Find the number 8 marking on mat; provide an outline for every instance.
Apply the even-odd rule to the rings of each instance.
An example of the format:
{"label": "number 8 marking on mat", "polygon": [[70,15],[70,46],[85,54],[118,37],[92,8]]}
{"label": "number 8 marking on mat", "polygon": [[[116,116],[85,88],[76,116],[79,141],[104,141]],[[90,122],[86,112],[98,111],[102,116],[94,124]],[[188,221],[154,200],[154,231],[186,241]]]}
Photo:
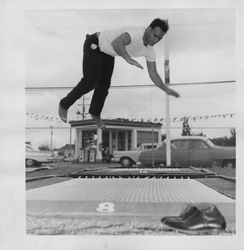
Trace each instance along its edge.
{"label": "number 8 marking on mat", "polygon": [[100,203],[96,210],[96,211],[101,212],[114,212],[114,204],[110,202],[102,202],[104,203]]}

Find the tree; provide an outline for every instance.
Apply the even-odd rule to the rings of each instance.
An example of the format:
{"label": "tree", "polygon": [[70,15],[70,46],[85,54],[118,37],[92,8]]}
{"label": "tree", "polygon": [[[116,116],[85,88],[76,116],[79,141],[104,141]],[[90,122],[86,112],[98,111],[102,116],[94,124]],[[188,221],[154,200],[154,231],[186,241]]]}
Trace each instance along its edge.
{"label": "tree", "polygon": [[223,137],[215,138],[211,139],[212,142],[217,145],[222,146],[232,146],[232,147],[236,146],[236,132],[234,128],[230,130],[230,135],[231,133],[230,137],[225,136]]}
{"label": "tree", "polygon": [[235,128],[231,128],[233,129],[230,129],[231,136],[229,137],[229,141],[230,145],[235,146],[236,144],[236,132]]}
{"label": "tree", "polygon": [[50,149],[49,145],[47,144],[43,144],[39,146],[38,149],[42,151],[49,151]]}

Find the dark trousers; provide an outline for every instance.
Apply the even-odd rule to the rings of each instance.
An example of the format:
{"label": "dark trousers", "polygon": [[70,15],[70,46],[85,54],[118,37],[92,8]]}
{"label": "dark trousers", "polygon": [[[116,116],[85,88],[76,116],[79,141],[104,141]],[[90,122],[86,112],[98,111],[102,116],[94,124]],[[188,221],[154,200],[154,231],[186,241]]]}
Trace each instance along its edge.
{"label": "dark trousers", "polygon": [[87,35],[86,38],[83,49],[83,77],[77,85],[69,92],[67,96],[63,98],[60,102],[60,104],[63,108],[67,109],[77,100],[83,95],[93,90],[94,90],[89,110],[89,113],[96,116],[100,116],[106,98],[108,94],[108,90],[110,87],[111,79],[114,67],[114,57],[111,56],[100,51],[98,44],[98,39],[95,33],[91,35]]}

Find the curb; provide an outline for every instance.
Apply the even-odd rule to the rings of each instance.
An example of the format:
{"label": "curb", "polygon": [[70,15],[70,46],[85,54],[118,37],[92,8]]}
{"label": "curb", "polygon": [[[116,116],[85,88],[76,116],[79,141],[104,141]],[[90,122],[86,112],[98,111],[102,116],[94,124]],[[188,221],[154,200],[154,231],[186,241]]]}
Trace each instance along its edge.
{"label": "curb", "polygon": [[226,180],[231,181],[236,183],[236,178],[224,176],[222,175],[216,175],[215,177],[221,178]]}
{"label": "curb", "polygon": [[49,175],[45,176],[41,176],[28,178],[27,177],[26,182],[34,181],[44,179],[55,177],[59,177],[56,175]]}

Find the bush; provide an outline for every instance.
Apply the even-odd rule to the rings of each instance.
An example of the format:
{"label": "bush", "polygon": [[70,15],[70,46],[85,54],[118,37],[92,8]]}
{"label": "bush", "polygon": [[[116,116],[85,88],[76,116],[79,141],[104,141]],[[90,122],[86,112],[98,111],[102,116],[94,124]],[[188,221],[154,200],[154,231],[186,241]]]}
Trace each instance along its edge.
{"label": "bush", "polygon": [[44,151],[49,151],[50,149],[48,145],[42,145],[38,147],[39,150]]}
{"label": "bush", "polygon": [[235,129],[231,129],[230,131],[231,135],[230,137],[224,136],[226,137],[220,137],[211,139],[212,142],[217,145],[222,146],[231,146],[235,147],[236,145],[236,134]]}

